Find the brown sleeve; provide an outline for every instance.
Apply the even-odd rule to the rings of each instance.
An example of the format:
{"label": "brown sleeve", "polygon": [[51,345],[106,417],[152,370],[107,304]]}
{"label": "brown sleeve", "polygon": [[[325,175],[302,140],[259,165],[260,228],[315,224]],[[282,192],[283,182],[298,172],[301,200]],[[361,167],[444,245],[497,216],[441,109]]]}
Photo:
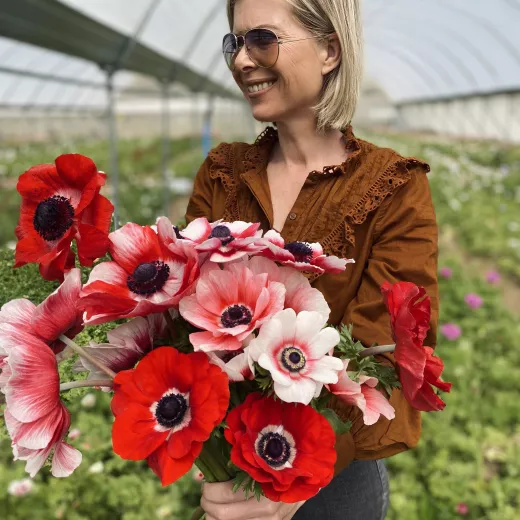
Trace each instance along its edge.
{"label": "brown sleeve", "polygon": [[188,224],[195,219],[201,217],[206,217],[210,222],[214,220],[212,208],[213,202],[213,197],[214,181],[210,176],[210,169],[213,161],[208,156],[199,169],[195,177],[193,191],[188,204],[185,216],[186,222]]}
{"label": "brown sleeve", "polygon": [[[438,262],[438,229],[428,180],[423,167],[418,167],[411,171],[411,179],[382,204],[376,215],[374,243],[356,296],[347,307],[342,323],[353,324],[353,336],[367,347],[375,343],[381,345],[393,343],[389,317],[379,288],[385,280],[389,282],[408,281],[424,287],[431,300],[431,315],[430,328],[424,344],[435,348],[436,343],[439,307],[437,272]],[[354,460],[370,460],[388,457],[416,446],[421,435],[421,419],[420,412],[412,408],[405,399],[400,390],[393,390],[390,402],[396,410],[395,420],[390,421],[381,416],[378,422],[371,426],[364,425],[360,409],[345,404],[335,397],[332,405],[344,419],[350,419],[353,424],[352,431],[338,438],[338,461],[336,467],[336,474]],[[378,359],[386,363],[393,363],[393,354],[385,354]]]}

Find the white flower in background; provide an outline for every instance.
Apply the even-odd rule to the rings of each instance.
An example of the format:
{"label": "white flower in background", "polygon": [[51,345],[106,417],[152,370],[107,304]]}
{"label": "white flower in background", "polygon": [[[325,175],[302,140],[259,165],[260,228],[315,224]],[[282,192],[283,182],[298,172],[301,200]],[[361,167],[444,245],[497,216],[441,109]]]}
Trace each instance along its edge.
{"label": "white flower in background", "polygon": [[88,472],[92,474],[98,474],[103,472],[104,470],[104,465],[102,461],[98,461],[90,466]]}
{"label": "white flower in background", "polygon": [[34,486],[33,480],[28,478],[23,479],[11,481],[8,486],[7,493],[13,496],[23,496],[29,494],[33,490]]}
{"label": "white flower in background", "polygon": [[520,223],[519,223],[515,221],[510,221],[507,225],[509,231],[514,232],[516,232],[520,230]]}
{"label": "white flower in background", "polygon": [[290,308],[277,313],[267,322],[261,326],[258,337],[251,341],[248,351],[251,365],[256,361],[263,368],[269,371],[274,382],[274,391],[282,401],[307,404],[321,393],[323,384],[334,384],[338,382],[339,373],[343,368],[343,361],[327,354],[340,342],[340,336],[337,330],[331,327],[323,328],[326,323],[320,313],[311,311],[303,311],[298,314]]}
{"label": "white flower in background", "polygon": [[89,409],[94,407],[96,403],[96,397],[94,394],[90,393],[84,396],[81,401],[81,405],[85,408]]}
{"label": "white flower in background", "polygon": [[71,429],[68,435],[68,437],[70,440],[74,440],[78,439],[81,435],[81,431],[77,428],[73,428],[75,429]]}

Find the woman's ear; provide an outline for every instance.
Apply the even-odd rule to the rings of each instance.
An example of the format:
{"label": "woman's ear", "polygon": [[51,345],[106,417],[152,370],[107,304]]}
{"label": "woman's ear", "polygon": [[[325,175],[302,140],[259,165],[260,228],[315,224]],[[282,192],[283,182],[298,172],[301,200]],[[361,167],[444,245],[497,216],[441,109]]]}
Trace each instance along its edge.
{"label": "woman's ear", "polygon": [[342,56],[342,50],[340,42],[336,32],[328,37],[324,47],[326,51],[325,58],[322,68],[322,75],[325,76],[333,70],[340,64]]}

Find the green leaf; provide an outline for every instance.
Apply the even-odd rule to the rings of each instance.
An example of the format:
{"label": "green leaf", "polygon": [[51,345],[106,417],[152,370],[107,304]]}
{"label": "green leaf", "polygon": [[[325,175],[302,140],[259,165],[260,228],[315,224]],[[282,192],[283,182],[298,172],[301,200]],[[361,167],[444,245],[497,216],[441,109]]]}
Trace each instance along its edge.
{"label": "green leaf", "polygon": [[346,433],[351,430],[352,425],[351,421],[347,420],[348,421],[342,421],[335,411],[329,408],[327,408],[320,412],[329,422],[331,426],[336,434],[342,434]]}

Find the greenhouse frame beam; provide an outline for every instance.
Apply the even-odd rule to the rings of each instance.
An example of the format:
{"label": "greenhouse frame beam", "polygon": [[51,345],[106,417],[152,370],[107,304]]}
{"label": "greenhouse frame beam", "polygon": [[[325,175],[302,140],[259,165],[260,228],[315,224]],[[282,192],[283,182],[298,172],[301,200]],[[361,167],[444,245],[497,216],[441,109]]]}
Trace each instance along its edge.
{"label": "greenhouse frame beam", "polygon": [[[49,50],[89,61],[103,68],[115,67],[121,54],[121,50],[127,44],[128,36],[97,21],[56,0],[0,0],[0,36],[30,44]],[[172,59],[140,43],[136,43],[125,60],[124,69],[163,80],[175,65],[176,80],[190,88],[199,83],[201,77],[206,75],[197,72],[183,63]],[[237,95],[209,78],[206,84],[207,92],[223,97],[236,98]]]}
{"label": "greenhouse frame beam", "polygon": [[[65,84],[102,90],[106,89],[106,84],[56,75],[17,69],[10,67],[0,66],[0,73],[4,73],[13,75],[23,77]],[[115,89],[118,91],[124,91],[125,93],[144,94],[148,95],[153,94],[157,96],[160,95],[156,90],[150,89],[143,89],[130,87],[130,88]]]}

